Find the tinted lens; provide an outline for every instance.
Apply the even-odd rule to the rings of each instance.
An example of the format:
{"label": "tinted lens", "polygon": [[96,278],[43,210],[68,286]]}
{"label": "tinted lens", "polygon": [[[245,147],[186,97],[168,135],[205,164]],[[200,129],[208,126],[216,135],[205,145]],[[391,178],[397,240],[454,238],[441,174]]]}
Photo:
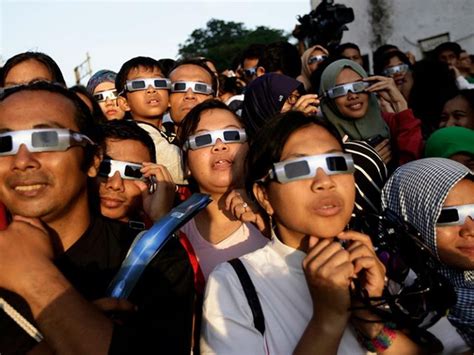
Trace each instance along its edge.
{"label": "tinted lens", "polygon": [[299,162],[294,162],[285,164],[284,168],[285,174],[289,180],[290,179],[291,179],[303,176],[306,176],[310,174],[310,168],[307,162],[305,161],[297,161]]}
{"label": "tinted lens", "polygon": [[344,86],[338,86],[340,87],[335,87],[332,89],[332,93],[333,97],[337,97],[342,96],[346,94],[346,90]]}
{"label": "tinted lens", "polygon": [[367,86],[365,82],[357,82],[352,84],[352,88],[353,92],[357,93],[360,92],[364,91]]}
{"label": "tinted lens", "polygon": [[186,89],[186,83],[175,83],[174,86],[174,90],[179,91],[185,91]]}
{"label": "tinted lens", "polygon": [[103,101],[104,99],[104,95],[101,93],[97,94],[95,94],[94,97],[95,100],[98,101]]}
{"label": "tinted lens", "polygon": [[459,219],[459,215],[457,209],[443,209],[437,222],[438,223],[446,223],[457,222]]}
{"label": "tinted lens", "polygon": [[203,84],[196,83],[195,85],[195,89],[197,92],[206,93],[207,93],[207,85]]}
{"label": "tinted lens", "polygon": [[137,81],[132,81],[131,83],[132,89],[137,90],[141,89],[145,89],[145,81],[141,80]]}
{"label": "tinted lens", "polygon": [[140,179],[142,178],[142,174],[140,171],[140,167],[136,167],[128,165],[126,165],[124,173],[125,173],[125,176],[133,178]]}
{"label": "tinted lens", "polygon": [[57,132],[48,131],[46,132],[36,132],[32,133],[32,145],[34,148],[49,147],[53,147],[58,146],[58,136]]}
{"label": "tinted lens", "polygon": [[4,137],[0,137],[0,152],[3,153],[11,151],[13,149],[12,138],[11,136],[2,136]]}
{"label": "tinted lens", "polygon": [[197,147],[207,145],[212,143],[212,139],[211,134],[205,134],[203,135],[202,135],[195,137],[195,143]]}
{"label": "tinted lens", "polygon": [[108,161],[103,161],[100,163],[99,170],[99,176],[106,177],[108,177],[110,173],[111,169],[111,163]]}
{"label": "tinted lens", "polygon": [[226,141],[239,141],[240,139],[240,133],[237,131],[225,131],[223,134],[225,142]]}
{"label": "tinted lens", "polygon": [[326,157],[326,162],[327,166],[330,171],[347,171],[348,169],[345,158],[343,157],[328,157],[327,159]]}
{"label": "tinted lens", "polygon": [[155,78],[154,83],[155,88],[167,88],[167,84],[166,80],[160,79],[156,79]]}

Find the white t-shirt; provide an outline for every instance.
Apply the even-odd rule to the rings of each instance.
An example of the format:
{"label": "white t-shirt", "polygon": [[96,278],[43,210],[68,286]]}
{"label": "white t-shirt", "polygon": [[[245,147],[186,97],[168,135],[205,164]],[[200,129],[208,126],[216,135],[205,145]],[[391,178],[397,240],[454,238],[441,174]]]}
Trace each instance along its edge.
{"label": "white t-shirt", "polygon": [[[255,286],[262,308],[265,320],[265,334],[264,338],[254,326],[252,313],[238,277],[230,264],[224,263],[217,266],[211,274],[206,286],[201,337],[201,353],[206,354],[292,354],[312,316],[313,305],[302,267],[302,261],[306,254],[283,244],[277,238],[273,238],[266,246],[241,258]],[[347,327],[344,333],[337,354],[367,354],[358,342],[352,327]]]}
{"label": "white t-shirt", "polygon": [[265,238],[253,224],[249,223],[244,223],[235,231],[226,238],[217,244],[212,244],[202,237],[197,228],[194,218],[180,229],[187,237],[193,248],[204,276],[206,280],[216,265],[259,249],[269,242],[269,239]]}

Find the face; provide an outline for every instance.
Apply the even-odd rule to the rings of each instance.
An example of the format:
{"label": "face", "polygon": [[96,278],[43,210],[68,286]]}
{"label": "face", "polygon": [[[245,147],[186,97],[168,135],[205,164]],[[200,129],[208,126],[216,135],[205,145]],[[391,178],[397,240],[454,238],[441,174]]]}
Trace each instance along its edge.
{"label": "face", "polygon": [[[106,178],[98,177],[101,213],[106,217],[126,222],[141,209],[142,202],[140,189],[134,180],[122,179],[118,170],[112,177]],[[111,158],[115,160],[125,161],[138,164],[145,162],[149,162],[151,158],[148,150],[144,144],[135,140],[128,140],[106,139],[106,154]]]}
{"label": "face", "polygon": [[470,170],[474,171],[474,156],[470,154],[464,153],[458,153],[449,157],[449,159],[456,161],[464,165],[470,169]]}
{"label": "face", "polygon": [[362,66],[363,66],[363,59],[359,51],[353,48],[347,48],[342,52],[342,56],[355,62]]}
{"label": "face", "polygon": [[[369,99],[369,95],[366,93],[355,93],[349,92],[347,95],[335,98],[334,101],[339,111],[344,117],[356,119],[363,118],[366,114],[368,109]],[[339,74],[336,79],[335,85],[339,85],[354,82],[362,80],[361,76],[351,69],[345,67]]]}
{"label": "face", "polygon": [[[188,168],[192,176],[198,184],[201,192],[213,194],[222,194],[228,191],[230,187],[237,187],[242,186],[244,174],[244,162],[248,149],[247,143],[224,143],[219,138],[214,146],[210,146],[195,150],[190,150],[187,152]],[[204,133],[210,131],[225,129],[241,129],[242,125],[234,115],[226,110],[218,109],[212,109],[204,111],[201,115],[200,121],[194,134]]]}
{"label": "face", "polygon": [[[151,121],[150,123],[162,118],[163,115],[168,108],[169,96],[168,90],[156,89],[150,85],[147,89],[130,92],[127,92],[126,99],[129,109],[134,119],[140,121]],[[127,80],[150,78],[163,77],[160,68],[155,68],[151,69],[141,66],[134,68],[127,74]]]}
{"label": "face", "polygon": [[[309,68],[311,73],[313,73],[318,67],[321,63],[322,62],[315,62],[313,63],[308,65]],[[326,55],[324,52],[318,49],[316,49],[311,53],[310,57],[314,56],[325,55]]]}
{"label": "face", "polygon": [[[107,100],[98,102],[99,105],[106,118],[109,120],[117,119],[121,119],[125,116],[125,112],[118,104],[117,99],[105,98]],[[115,83],[111,82],[103,82],[97,85],[93,93],[94,95],[106,91],[111,90],[115,90]]]}
{"label": "face", "polygon": [[[41,218],[44,222],[48,223],[72,216],[78,217],[78,213],[88,214],[88,204],[86,186],[88,174],[81,169],[84,162],[84,147],[72,147],[63,152],[29,152],[26,146],[22,145],[16,155],[0,157],[0,199],[12,213],[24,216]],[[78,128],[74,120],[74,106],[69,100],[58,94],[41,91],[26,91],[11,95],[0,104],[0,131],[12,131],[39,128],[66,128],[77,131]],[[90,177],[96,174],[92,167],[88,172]]]}
{"label": "face", "polygon": [[46,81],[53,81],[52,75],[46,66],[40,62],[34,59],[30,59],[22,62],[12,67],[5,78],[5,87],[8,87],[21,84],[26,84],[35,81],[43,80]]}
{"label": "face", "polygon": [[298,91],[299,90],[294,90],[289,96],[285,102],[280,112],[283,113],[291,110],[294,106],[301,95]]}
{"label": "face", "polygon": [[441,115],[440,128],[444,127],[457,126],[474,129],[474,110],[470,106],[467,100],[462,96],[459,95],[446,102],[443,108],[443,111]]}
{"label": "face", "polygon": [[[198,104],[213,97],[212,95],[208,95],[192,92],[190,87],[186,93],[172,93],[170,96],[170,110],[171,116],[175,124],[179,125],[189,111]],[[178,67],[170,73],[170,79],[172,82],[179,81],[189,81],[200,82],[212,85],[212,79],[210,74],[203,68],[196,65],[188,64]]]}
{"label": "face", "polygon": [[468,71],[470,70],[472,63],[470,56],[467,52],[464,51],[460,54],[458,62],[458,67],[461,69]]}
{"label": "face", "polygon": [[[446,265],[463,270],[470,270],[474,269],[474,221],[468,217],[465,221],[463,225],[455,226],[450,226],[436,227],[436,233],[438,253],[441,259]],[[474,180],[463,179],[453,187],[446,198],[444,207],[468,204],[474,204]]]}
{"label": "face", "polygon": [[[312,179],[299,180],[283,184],[273,181],[269,183],[267,187],[259,187],[266,190],[266,196],[263,200],[259,199],[260,203],[273,218],[276,223],[280,236],[285,244],[298,248],[306,235],[311,235],[323,238],[333,238],[344,229],[350,218],[353,208],[355,196],[355,189],[353,175],[349,174],[328,175],[319,167],[316,174]],[[290,136],[283,149],[280,161],[298,157],[315,155],[342,151],[340,144],[327,130],[319,126],[312,124],[297,130]]]}
{"label": "face", "polygon": [[[402,93],[406,100],[409,96],[409,93],[413,85],[413,78],[412,74],[410,70],[406,71],[408,72],[402,73],[397,73],[391,76],[394,80],[397,87]],[[385,69],[404,64],[398,57],[392,57],[387,65],[382,69]]]}
{"label": "face", "polygon": [[[258,75],[257,71],[259,59],[257,58],[245,58],[243,62],[242,73],[243,71],[243,78],[244,80],[247,84],[254,80]],[[249,70],[247,69],[255,69],[255,74],[251,75],[249,75],[245,74],[245,70]]]}
{"label": "face", "polygon": [[438,60],[447,64],[451,68],[455,66],[457,66],[458,59],[455,53],[456,52],[454,52],[450,50],[446,50],[442,52],[441,52],[438,57]]}

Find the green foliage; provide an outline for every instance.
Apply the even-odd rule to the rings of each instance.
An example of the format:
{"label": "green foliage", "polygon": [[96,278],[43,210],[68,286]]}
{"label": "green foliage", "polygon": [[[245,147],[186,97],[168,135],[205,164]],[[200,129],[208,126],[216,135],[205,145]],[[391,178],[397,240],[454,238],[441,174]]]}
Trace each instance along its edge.
{"label": "green foliage", "polygon": [[202,56],[209,58],[215,61],[218,66],[218,70],[223,70],[231,67],[233,60],[249,45],[255,43],[267,44],[273,42],[288,39],[289,35],[285,34],[283,30],[272,29],[264,26],[259,26],[253,30],[246,29],[243,23],[231,22],[216,19],[212,19],[207,22],[206,27],[194,30],[184,44],[179,46],[179,55],[183,58]]}

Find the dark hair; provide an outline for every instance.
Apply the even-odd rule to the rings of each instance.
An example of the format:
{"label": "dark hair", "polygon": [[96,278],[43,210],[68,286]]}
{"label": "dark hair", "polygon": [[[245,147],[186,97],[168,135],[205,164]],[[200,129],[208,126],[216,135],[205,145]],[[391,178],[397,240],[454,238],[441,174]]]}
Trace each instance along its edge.
{"label": "dark hair", "polygon": [[[95,142],[96,142],[97,127],[94,123],[94,120],[90,111],[86,104],[74,93],[61,85],[43,81],[39,81],[28,85],[22,85],[6,88],[2,96],[0,96],[0,103],[9,97],[19,92],[30,91],[44,91],[60,95],[70,101],[74,107],[74,121],[78,127],[79,132],[87,136]],[[92,146],[88,145],[85,149],[85,156],[83,169],[87,169],[91,163],[94,156],[97,152],[97,145]],[[28,105],[27,100],[24,105]]]}
{"label": "dark hair", "polygon": [[374,74],[377,75],[382,75],[385,66],[389,63],[392,58],[396,57],[405,64],[407,64],[408,65],[410,69],[412,69],[412,65],[409,60],[407,56],[402,52],[398,50],[394,51],[390,51],[386,52],[378,57],[377,61],[374,61],[373,65],[374,67]]}
{"label": "dark hair", "polygon": [[143,67],[149,70],[159,69],[164,76],[165,72],[160,62],[150,57],[138,56],[131,59],[124,63],[121,67],[117,75],[115,82],[115,86],[118,91],[119,92],[126,97],[126,92],[124,89],[127,77],[131,70],[136,69]]}
{"label": "dark hair", "polygon": [[453,94],[444,104],[448,101],[454,99],[454,98],[459,96],[463,98],[468,102],[469,106],[474,113],[474,89],[463,89],[465,90],[461,90]]}
{"label": "dark hair", "polygon": [[193,65],[198,66],[202,68],[210,75],[211,81],[211,85],[214,92],[213,96],[216,97],[218,94],[218,81],[217,77],[214,72],[210,69],[206,63],[206,61],[209,59],[205,58],[186,58],[176,62],[172,69],[170,70],[169,74],[170,74],[179,67],[185,65]]}
{"label": "dark hair", "polygon": [[187,155],[185,151],[184,153],[183,147],[185,143],[189,136],[193,135],[200,121],[202,114],[206,111],[214,109],[219,109],[227,111],[233,115],[239,123],[240,122],[243,127],[243,123],[239,116],[238,116],[226,105],[223,102],[216,99],[210,99],[202,102],[191,109],[184,118],[179,127],[177,134],[179,145],[181,149],[182,153],[182,159],[183,167],[185,167],[187,163]]}
{"label": "dark hair", "polygon": [[295,78],[300,75],[302,66],[299,52],[295,46],[285,41],[280,41],[271,43],[265,47],[264,56],[261,61],[259,60],[258,66],[265,68],[266,73],[276,72],[281,71],[282,74]]}
{"label": "dark hair", "polygon": [[5,79],[12,68],[18,64],[30,60],[34,60],[41,63],[47,68],[51,75],[52,79],[51,81],[66,86],[66,82],[60,69],[56,62],[49,56],[43,53],[39,52],[23,52],[12,57],[7,60],[3,67],[0,78],[0,87],[5,87]]}
{"label": "dark hair", "polygon": [[342,53],[347,49],[354,49],[361,53],[359,46],[357,44],[349,42],[345,42],[347,43],[340,44],[340,45],[336,47],[335,54],[341,55],[342,57]]}
{"label": "dark hair", "polygon": [[439,55],[443,52],[446,51],[453,51],[458,59],[460,55],[462,50],[461,46],[458,43],[454,42],[444,42],[437,46],[432,52],[433,58],[434,60],[438,60]]}
{"label": "dark hair", "polygon": [[373,52],[372,59],[373,63],[379,61],[379,58],[387,53],[391,51],[400,51],[398,47],[394,45],[390,44],[385,44],[380,46]]}
{"label": "dark hair", "polygon": [[168,78],[170,72],[176,62],[174,59],[168,58],[162,58],[158,60],[158,62],[160,65],[161,66],[164,77]]}
{"label": "dark hair", "polygon": [[110,120],[98,126],[98,143],[101,147],[102,151],[105,153],[107,152],[106,139],[127,140],[133,140],[142,143],[147,149],[150,155],[151,162],[156,163],[156,152],[154,143],[150,135],[134,121],[130,120]]}
{"label": "dark hair", "polygon": [[264,127],[258,132],[255,140],[253,140],[246,158],[246,175],[245,186],[249,196],[253,196],[253,184],[258,180],[264,178],[272,167],[274,163],[280,161],[281,155],[286,142],[295,131],[303,127],[313,124],[320,126],[327,130],[339,143],[343,149],[342,139],[337,131],[325,121],[320,118],[313,116],[308,116],[299,111],[288,111],[274,117],[264,125]]}
{"label": "dark hair", "polygon": [[261,62],[264,57],[265,53],[265,45],[261,44],[252,44],[250,45],[244,49],[241,55],[241,59],[240,63],[243,67],[244,61],[246,59],[258,59],[258,66],[261,66]]}
{"label": "dark hair", "polygon": [[104,122],[107,120],[100,106],[91,93],[82,85],[76,85],[71,87],[70,86],[69,90],[76,94],[81,94],[85,96],[91,103],[92,107],[92,114],[94,122],[94,124],[99,124]]}
{"label": "dark hair", "polygon": [[226,93],[229,93],[233,95],[239,95],[243,92],[243,88],[239,82],[237,77],[233,76],[230,77],[222,74],[220,74],[218,78],[219,80],[219,95]]}

